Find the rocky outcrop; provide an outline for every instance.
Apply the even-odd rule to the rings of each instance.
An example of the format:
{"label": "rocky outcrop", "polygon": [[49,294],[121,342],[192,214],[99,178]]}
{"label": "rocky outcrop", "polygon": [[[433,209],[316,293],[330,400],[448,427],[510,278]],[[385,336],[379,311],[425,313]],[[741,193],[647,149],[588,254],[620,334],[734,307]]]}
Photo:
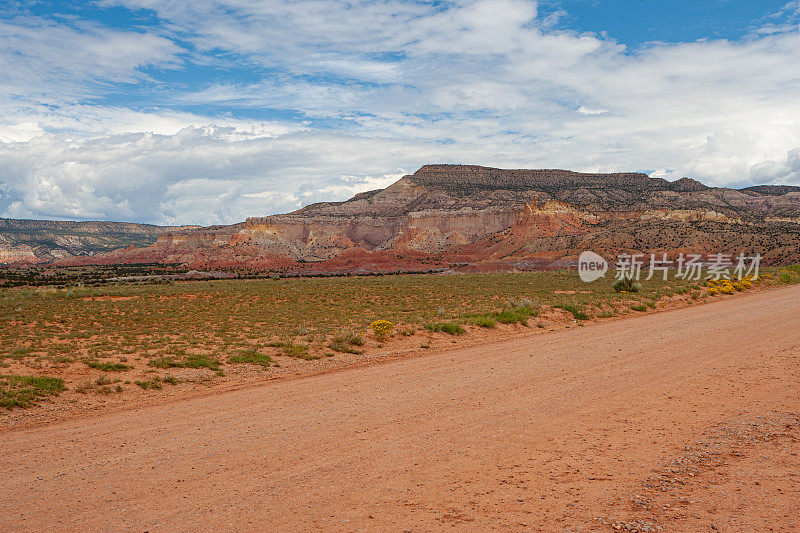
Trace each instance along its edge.
{"label": "rocky outcrop", "polygon": [[131,246],[144,247],[154,243],[159,235],[179,228],[160,227],[152,225],[117,222],[85,222],[30,220],[0,219],[0,264],[35,264],[48,263],[61,259],[92,256]]}
{"label": "rocky outcrop", "polygon": [[620,252],[760,252],[774,262],[800,261],[800,188],[759,186],[740,190],[708,187],[688,177],[672,182],[638,173],[581,173],[564,170],[510,170],[464,165],[427,165],[384,189],[361,193],[346,201],[313,204],[289,214],[250,218],[241,224],[203,228],[161,229],[153,244],[63,260],[61,264],[113,263],[179,263],[198,268],[239,268],[312,272],[354,272],[451,268],[484,269],[537,267],[567,262],[587,247],[612,256]]}

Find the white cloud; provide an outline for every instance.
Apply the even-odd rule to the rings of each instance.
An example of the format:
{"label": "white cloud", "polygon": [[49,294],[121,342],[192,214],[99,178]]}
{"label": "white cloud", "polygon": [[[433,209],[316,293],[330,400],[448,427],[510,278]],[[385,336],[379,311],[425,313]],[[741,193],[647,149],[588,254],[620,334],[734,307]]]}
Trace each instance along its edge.
{"label": "white cloud", "polygon": [[590,108],[582,105],[578,107],[577,112],[582,115],[602,115],[610,112],[606,109],[598,109]]}
{"label": "white cloud", "polygon": [[787,152],[785,161],[777,161],[769,160],[760,162],[754,165],[750,169],[750,174],[754,183],[761,184],[778,184],[795,185],[800,184],[800,147],[797,147]]}
{"label": "white cloud", "polygon": [[[6,184],[0,203],[5,205],[4,216],[23,218],[29,217],[135,220],[166,224],[189,223],[232,223],[247,217],[298,209],[302,202],[326,201],[387,185],[406,169],[397,170],[390,178],[381,174],[385,164],[405,158],[404,152],[419,151],[423,147],[377,139],[368,140],[328,134],[299,132],[275,137],[231,136],[231,128],[210,127],[196,128],[190,126],[172,135],[135,133],[82,140],[69,140],[59,136],[45,135],[24,143],[0,144],[0,180]],[[355,177],[345,172],[355,165],[366,173]],[[426,157],[433,157],[434,150],[427,150]]]}
{"label": "white cloud", "polygon": [[[739,42],[654,43],[633,51],[607,37],[553,29],[553,20],[538,18],[535,1],[488,0],[417,4],[398,0],[352,2],[208,0],[165,2],[153,0],[107,0],[111,3],[155,10],[165,26],[136,31],[113,30],[86,23],[21,18],[5,23],[0,64],[16,73],[1,86],[0,125],[0,215],[127,219],[164,223],[217,223],[294,209],[312,201],[343,199],[354,193],[388,184],[395,176],[429,162],[459,162],[515,167],[554,167],[601,171],[649,169],[674,179],[688,174],[714,185],[774,182],[800,184],[797,166],[800,126],[797,96],[800,92],[800,32],[782,17],[763,21],[765,30]],[[160,85],[142,73],[145,66],[180,68],[191,63],[257,66],[246,83],[233,78],[153,93],[159,107],[141,110],[92,101],[107,88],[129,82]],[[247,110],[276,109],[301,118],[269,121],[242,118]],[[210,107],[230,110],[231,117],[181,111]]]}
{"label": "white cloud", "polygon": [[92,23],[66,19],[56,20],[19,16],[0,21],[0,72],[5,73],[0,79],[0,91],[5,95],[11,95],[25,103],[32,101],[48,104],[59,104],[94,96],[90,83],[134,83],[147,78],[139,68],[147,66],[178,67],[180,47],[167,38],[149,33],[108,29]]}

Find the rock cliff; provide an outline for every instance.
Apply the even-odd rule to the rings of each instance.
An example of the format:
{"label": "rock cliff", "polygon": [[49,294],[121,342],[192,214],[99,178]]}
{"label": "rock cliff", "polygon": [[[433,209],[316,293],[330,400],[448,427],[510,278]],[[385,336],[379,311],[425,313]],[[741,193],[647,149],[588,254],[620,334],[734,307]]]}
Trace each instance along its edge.
{"label": "rock cliff", "polygon": [[236,225],[201,228],[157,229],[148,234],[156,242],[135,243],[112,252],[61,259],[60,264],[123,263],[179,263],[198,268],[240,268],[277,271],[338,272],[425,270],[437,268],[489,269],[531,268],[565,264],[586,248],[611,256],[624,252],[762,253],[768,263],[800,262],[800,187],[760,186],[743,189],[713,188],[688,178],[671,182],[638,173],[581,173],[564,170],[510,170],[464,165],[427,165],[384,189],[361,193],[346,201],[313,204],[289,214],[250,218]]}
{"label": "rock cliff", "polygon": [[177,228],[161,227],[152,225],[118,222],[86,222],[0,219],[0,264],[34,264],[49,263],[59,259],[91,256],[131,246],[143,247],[154,243],[160,234]]}

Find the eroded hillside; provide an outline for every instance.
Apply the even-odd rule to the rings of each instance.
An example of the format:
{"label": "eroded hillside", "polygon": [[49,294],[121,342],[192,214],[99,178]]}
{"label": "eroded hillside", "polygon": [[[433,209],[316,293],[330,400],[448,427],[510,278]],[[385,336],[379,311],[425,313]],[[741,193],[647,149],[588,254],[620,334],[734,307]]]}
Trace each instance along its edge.
{"label": "eroded hillside", "polygon": [[197,268],[244,268],[295,271],[343,272],[424,270],[453,267],[486,270],[564,265],[585,248],[609,255],[625,252],[761,253],[768,264],[800,262],[800,187],[760,186],[743,189],[712,188],[688,178],[672,182],[638,173],[580,173],[564,170],[509,170],[463,165],[427,165],[384,189],[361,193],[346,201],[314,204],[289,214],[250,218],[237,225],[159,230],[156,242],[144,247],[139,244],[112,252],[65,260],[61,263],[178,263]]}

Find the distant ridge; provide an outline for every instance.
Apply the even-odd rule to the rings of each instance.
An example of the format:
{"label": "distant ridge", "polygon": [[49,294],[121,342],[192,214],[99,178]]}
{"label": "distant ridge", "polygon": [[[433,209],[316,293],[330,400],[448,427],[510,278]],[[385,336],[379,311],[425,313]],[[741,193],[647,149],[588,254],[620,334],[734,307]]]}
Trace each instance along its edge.
{"label": "distant ridge", "polygon": [[65,265],[139,263],[179,264],[198,269],[242,269],[313,273],[353,273],[440,270],[497,270],[562,267],[570,264],[580,252],[589,248],[612,259],[619,253],[761,253],[766,265],[800,262],[800,187],[764,185],[740,189],[709,187],[688,177],[672,182],[637,172],[583,173],[560,169],[501,169],[481,166],[436,164],[424,166],[383,189],[360,193],[347,201],[316,203],[287,214],[248,218],[244,223],[200,228],[159,228],[154,226],[107,223],[70,223],[78,226],[42,222],[21,232],[11,221],[0,225],[0,255],[6,263],[49,262]]}
{"label": "distant ridge", "polygon": [[[180,228],[125,222],[93,221],[58,221],[0,218],[0,264],[30,264],[49,263],[56,260],[80,256],[91,256],[131,246],[143,247],[154,243],[160,233]],[[183,226],[182,229],[196,228],[198,226]]]}
{"label": "distant ridge", "polygon": [[462,187],[477,187],[493,189],[527,190],[534,189],[550,189],[581,186],[587,187],[612,188],[616,187],[631,188],[658,189],[669,188],[669,182],[662,179],[653,179],[642,173],[583,173],[559,169],[505,169],[468,165],[434,164],[423,166],[410,177],[417,183],[438,188],[455,189]]}
{"label": "distant ridge", "polygon": [[778,185],[759,185],[744,188],[743,191],[750,191],[766,195],[779,196],[791,193],[800,193],[800,186]]}

